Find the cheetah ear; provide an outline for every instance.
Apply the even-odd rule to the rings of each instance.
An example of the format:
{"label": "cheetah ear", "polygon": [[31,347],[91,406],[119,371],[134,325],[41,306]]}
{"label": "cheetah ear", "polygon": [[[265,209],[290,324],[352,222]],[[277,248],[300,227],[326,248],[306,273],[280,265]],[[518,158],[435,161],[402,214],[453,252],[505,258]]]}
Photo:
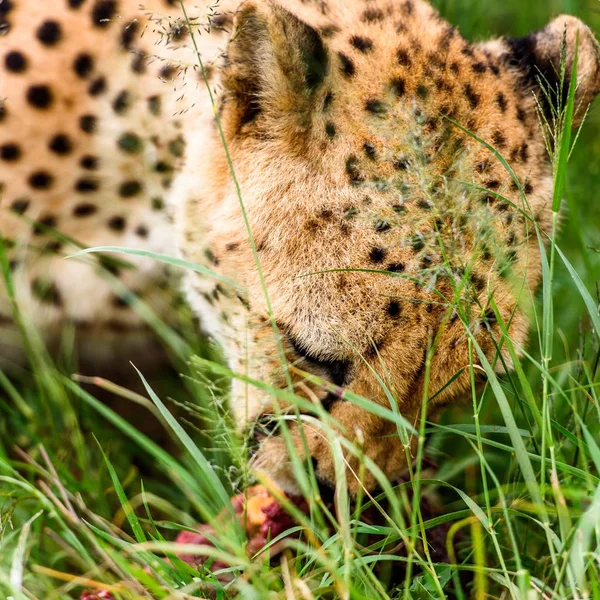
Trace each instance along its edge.
{"label": "cheetah ear", "polygon": [[263,117],[281,123],[282,118],[296,117],[295,123],[304,128],[310,127],[310,118],[319,90],[322,86],[329,68],[329,54],[321,37],[317,31],[280,6],[268,0],[248,0],[242,4],[236,18],[234,33],[229,44],[221,78],[226,92],[223,97],[228,127],[238,134],[243,128],[259,127],[259,122]]}
{"label": "cheetah ear", "polygon": [[[508,40],[504,42],[509,62],[517,67],[522,71],[525,84],[539,89],[541,82],[554,93],[550,95],[554,102],[561,94],[564,105],[570,84],[570,75],[572,71],[577,35],[579,39],[577,73],[577,83],[575,125],[579,124],[583,118],[589,105],[600,91],[600,46],[589,28],[580,20],[572,16],[564,15],[556,18],[540,31],[518,39]],[[560,88],[561,59],[565,48],[566,41],[566,73],[562,91]],[[547,109],[549,100],[546,94],[537,94]]]}

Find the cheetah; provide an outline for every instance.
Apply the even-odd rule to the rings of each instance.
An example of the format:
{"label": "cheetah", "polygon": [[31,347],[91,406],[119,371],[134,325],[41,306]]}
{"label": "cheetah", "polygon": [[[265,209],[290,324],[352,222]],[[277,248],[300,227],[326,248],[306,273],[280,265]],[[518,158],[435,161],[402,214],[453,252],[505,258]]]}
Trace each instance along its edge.
{"label": "cheetah", "polygon": [[[318,423],[326,419],[345,440],[349,490],[376,486],[381,473],[392,480],[402,474],[415,437],[398,435],[400,413],[409,431],[426,402],[429,417],[470,390],[470,360],[502,373],[512,367],[507,335],[518,352],[527,342],[529,299],[541,276],[539,238],[548,230],[552,215],[553,174],[543,125],[567,91],[578,39],[575,125],[600,89],[600,53],[592,33],[580,20],[564,15],[524,38],[469,43],[424,0],[250,0],[219,3],[213,11],[200,8],[187,20],[171,2],[139,7],[138,0],[53,0],[47,9],[32,11],[33,0],[3,0],[2,76],[1,171],[3,190],[1,233],[8,243],[7,259],[38,328],[49,333],[68,321],[101,334],[119,324],[117,337],[146,330],[137,313],[115,300],[114,279],[153,302],[153,294],[172,285],[162,265],[148,259],[107,279],[98,275],[101,265],[62,261],[46,251],[54,230],[67,232],[62,243],[131,246],[169,254],[176,247],[183,259],[204,266],[203,272],[185,271],[182,285],[203,329],[222,344],[232,372],[231,407],[240,427],[251,430],[259,446],[253,463],[289,492],[298,490],[278,417],[292,408],[288,393],[297,394],[303,425],[288,420],[290,439],[302,461],[310,458],[320,484],[335,486],[336,470],[329,439]],[[55,23],[50,44],[39,38],[47,19]],[[365,456],[371,468],[359,479],[358,462]],[[561,57],[566,47],[566,78],[561,78]],[[169,316],[170,308],[156,304],[157,313]],[[175,223],[162,209],[167,198]],[[9,320],[8,297],[0,312]]]}
{"label": "cheetah", "polygon": [[[130,307],[133,296],[142,300],[151,314],[168,321],[176,298],[176,276],[163,264],[144,257],[129,256],[118,262],[105,256],[82,260],[62,260],[83,247],[113,245],[171,255],[176,248],[166,197],[183,160],[185,119],[207,120],[210,113],[204,94],[196,94],[198,71],[178,2],[123,0],[49,0],[41,4],[34,0],[0,0],[0,189],[0,230],[7,250],[6,263],[11,271],[16,301],[29,336],[33,330],[56,352],[67,326],[75,330],[81,360],[95,367],[105,363],[109,374],[119,362],[135,355],[149,366],[164,359],[146,318]],[[7,293],[0,293],[0,365],[8,368],[22,361],[22,335],[16,330],[14,311]],[[206,7],[191,19],[202,33],[204,56],[217,56],[227,37],[224,15]],[[188,95],[173,92],[179,75],[188,69]]]}

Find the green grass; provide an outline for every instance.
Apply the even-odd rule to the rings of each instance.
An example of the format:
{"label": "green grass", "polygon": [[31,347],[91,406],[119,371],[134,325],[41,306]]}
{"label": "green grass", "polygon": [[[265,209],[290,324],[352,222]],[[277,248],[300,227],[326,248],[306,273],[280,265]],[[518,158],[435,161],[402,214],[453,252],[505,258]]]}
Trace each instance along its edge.
{"label": "green grass", "polygon": [[[208,571],[197,572],[176,559],[171,543],[178,531],[211,520],[227,506],[227,496],[245,488],[249,480],[245,443],[235,432],[226,410],[226,387],[232,375],[218,360],[218,351],[198,337],[184,311],[178,331],[152,321],[182,377],[144,379],[143,395],[95,381],[122,398],[121,402],[136,424],[152,412],[163,422],[165,435],[154,441],[94,397],[98,386],[83,387],[68,377],[70,367],[46,357],[33,336],[29,338],[31,366],[19,381],[0,374],[0,598],[49,600],[76,597],[94,582],[117,586],[119,598],[200,598],[205,585],[238,598],[470,598],[600,598],[600,331],[598,314],[600,263],[600,204],[595,197],[600,178],[600,109],[598,105],[591,111],[567,167],[557,152],[556,178],[565,177],[566,220],[548,248],[529,345],[520,359],[507,336],[502,340],[515,360],[516,370],[499,379],[472,338],[470,348],[488,374],[488,383],[462,406],[448,409],[439,423],[420,422],[421,433],[430,434],[426,453],[440,465],[431,479],[419,459],[407,482],[397,486],[381,478],[383,493],[374,499],[364,494],[351,503],[344,490],[343,443],[330,436],[340,479],[334,518],[309,474],[303,474],[310,514],[297,514],[303,534],[290,542],[283,562],[247,559],[240,529],[227,520],[217,523],[217,548],[203,551],[232,565],[235,582],[222,586]],[[571,11],[600,32],[600,4],[594,1],[558,0],[547,2],[437,0],[442,12],[472,40],[502,33],[521,35],[544,25],[554,14]],[[418,501],[419,493],[436,498],[444,510],[431,516]],[[433,555],[423,538],[436,546],[442,524],[447,556]],[[398,414],[388,411],[403,436],[410,435]],[[366,509],[379,511],[378,525],[368,524]],[[368,410],[379,410],[363,398],[350,398]],[[283,389],[273,394],[302,403]],[[407,549],[403,554],[390,551],[401,543]]]}

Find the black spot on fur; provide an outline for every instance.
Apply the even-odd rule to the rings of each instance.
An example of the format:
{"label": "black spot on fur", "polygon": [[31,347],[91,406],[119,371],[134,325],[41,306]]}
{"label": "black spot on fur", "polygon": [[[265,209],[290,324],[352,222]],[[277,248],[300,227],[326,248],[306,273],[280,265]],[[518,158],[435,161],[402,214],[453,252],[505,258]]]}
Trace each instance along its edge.
{"label": "black spot on fur", "polygon": [[446,69],[447,62],[445,58],[439,55],[434,52],[428,53],[428,61],[437,69],[442,71]]}
{"label": "black spot on fur", "polygon": [[4,0],[0,5],[0,16],[5,16],[10,13],[13,9],[14,7],[13,0]]}
{"label": "black spot on fur", "polygon": [[496,316],[494,311],[491,307],[485,310],[484,317],[486,322],[489,326],[493,326],[497,321]]}
{"label": "black spot on fur", "polygon": [[358,160],[356,156],[352,155],[347,158],[345,168],[350,180],[351,185],[359,185],[363,180],[363,179],[358,170]]}
{"label": "black spot on fur", "polygon": [[405,265],[401,263],[392,263],[388,265],[387,264],[386,271],[397,273],[404,272],[405,268]]}
{"label": "black spot on fur", "polygon": [[130,49],[132,45],[135,36],[138,31],[139,27],[139,22],[134,20],[124,25],[121,34],[121,44],[124,49]]}
{"label": "black spot on fur", "polygon": [[325,130],[326,134],[329,138],[331,138],[335,137],[336,133],[336,129],[335,125],[331,122],[327,122],[325,126]]}
{"label": "black spot on fur", "polygon": [[480,293],[485,289],[486,285],[486,284],[485,280],[475,273],[471,273],[470,275],[470,279],[471,283],[477,292]]}
{"label": "black spot on fur", "polygon": [[394,158],[393,165],[396,170],[403,171],[407,171],[410,166],[410,162],[407,158],[401,157],[399,157],[395,159]]}
{"label": "black spot on fur", "polygon": [[487,161],[484,161],[480,162],[475,165],[475,169],[480,173],[482,173],[486,171],[489,166],[489,162]]}
{"label": "black spot on fur", "polygon": [[[223,13],[219,13],[214,15],[210,20],[211,27],[222,29],[231,26],[233,21],[232,16],[228,14]],[[173,0],[173,4],[176,5],[179,0]]]}
{"label": "black spot on fur", "polygon": [[166,65],[161,68],[159,75],[159,77],[165,80],[166,81],[171,81],[177,73],[177,68],[172,65]]}
{"label": "black spot on fur", "polygon": [[398,64],[402,66],[407,66],[405,67],[411,66],[412,62],[409,55],[407,51],[403,49],[399,49],[396,54]]}
{"label": "black spot on fur", "polygon": [[112,304],[115,308],[124,309],[128,308],[130,305],[130,303],[133,299],[133,294],[127,293],[126,292],[125,297],[116,296],[112,298]]}
{"label": "black spot on fur", "polygon": [[53,152],[59,155],[66,155],[72,152],[73,148],[73,144],[70,138],[65,134],[56,134],[50,141],[48,145],[49,149]]}
{"label": "black spot on fur", "polygon": [[[188,36],[189,32],[188,26],[180,23],[175,23],[172,27],[170,31],[170,39],[175,42],[179,42]],[[223,19],[219,19],[224,23],[219,27],[222,29],[227,25],[231,25],[231,20],[228,15],[218,15],[218,17],[223,17]],[[214,27],[215,23],[215,19],[213,19],[212,24]]]}
{"label": "black spot on fur", "polygon": [[374,99],[368,99],[365,105],[365,109],[369,112],[381,115],[386,113],[386,107],[384,103],[380,100]]}
{"label": "black spot on fur", "polygon": [[27,210],[30,204],[29,200],[25,198],[20,198],[14,201],[13,201],[11,205],[11,209],[14,213],[19,214],[24,214]]}
{"label": "black spot on fur", "polygon": [[126,228],[126,221],[124,217],[120,216],[114,216],[107,223],[108,227],[114,231],[121,232]]}
{"label": "black spot on fur", "polygon": [[44,246],[44,249],[46,252],[57,253],[62,249],[63,245],[60,241],[54,240],[52,240],[47,242]]}
{"label": "black spot on fur", "polygon": [[476,62],[471,64],[471,68],[473,72],[480,74],[484,73],[488,70],[487,69],[486,65],[482,62]]}
{"label": "black spot on fur", "polygon": [[149,232],[146,226],[142,225],[139,225],[135,230],[136,235],[144,239],[148,237]]}
{"label": "black spot on fur", "polygon": [[400,303],[397,301],[391,301],[388,305],[386,310],[387,310],[388,315],[392,318],[398,318],[400,315],[401,311],[400,307]]}
{"label": "black spot on fur", "polygon": [[122,183],[119,187],[118,193],[121,198],[130,198],[136,196],[141,193],[142,189],[142,185],[139,181],[135,180],[129,180]]}
{"label": "black spot on fur", "polygon": [[59,290],[55,283],[50,280],[41,277],[37,277],[32,281],[31,288],[32,295],[39,301],[46,304],[50,304],[58,307],[62,305],[62,298]]}
{"label": "black spot on fur", "polygon": [[340,52],[338,55],[341,65],[341,70],[344,75],[349,78],[355,75],[355,66],[351,59],[345,54]]}
{"label": "black spot on fur", "polygon": [[54,99],[52,92],[49,86],[45,85],[32,85],[27,91],[27,100],[29,104],[39,109],[46,109],[50,107]]}
{"label": "black spot on fur", "polygon": [[148,98],[148,108],[150,113],[155,116],[159,116],[161,111],[161,100],[160,96],[152,96]]}
{"label": "black spot on fur", "polygon": [[341,30],[338,26],[332,25],[327,25],[322,27],[321,26],[320,31],[321,35],[325,38],[330,38],[332,37],[341,31]]}
{"label": "black spot on fur", "polygon": [[433,259],[429,256],[424,256],[421,260],[420,264],[420,268],[423,270],[427,270],[431,267],[433,263]]}
{"label": "black spot on fur", "polygon": [[144,144],[142,139],[135,133],[131,132],[124,132],[118,139],[117,143],[120,149],[129,154],[135,154],[141,152],[143,149]]}
{"label": "black spot on fur", "polygon": [[32,188],[40,190],[46,190],[52,187],[54,180],[53,176],[45,170],[39,170],[31,174],[28,179],[28,183]]}
{"label": "black spot on fur", "polygon": [[173,166],[169,163],[165,161],[159,161],[155,164],[154,168],[156,172],[163,173],[169,173],[173,171]]}
{"label": "black spot on fur", "polygon": [[368,142],[363,143],[363,148],[367,157],[371,159],[371,160],[375,160],[376,158],[376,149],[374,145]]}
{"label": "black spot on fur", "polygon": [[386,221],[382,219],[380,219],[375,223],[375,227],[374,227],[376,232],[381,233],[388,231],[391,229],[391,225]]}
{"label": "black spot on fur", "polygon": [[417,234],[411,238],[410,244],[414,252],[420,252],[424,247],[424,241],[421,235]]}
{"label": "black spot on fur", "polygon": [[492,139],[493,145],[497,148],[504,148],[506,145],[506,138],[502,132],[498,130],[495,130],[492,135]]}
{"label": "black spot on fur", "polygon": [[91,134],[96,132],[97,128],[97,118],[93,115],[84,115],[80,117],[79,123],[80,129],[86,133]]}
{"label": "black spot on fur", "polygon": [[[218,265],[219,261],[215,255],[211,248],[205,248],[204,253],[206,258],[210,263],[214,265]],[[218,283],[216,289],[217,291],[221,289],[219,284]]]}
{"label": "black spot on fur", "polygon": [[476,93],[473,89],[472,84],[466,83],[464,89],[465,95],[470,105],[471,109],[475,109],[479,106],[481,98],[480,94]]}
{"label": "black spot on fur", "polygon": [[86,53],[80,53],[75,59],[73,63],[73,68],[75,72],[80,78],[84,79],[88,77],[92,72],[94,68],[95,64],[94,59],[90,54]]}
{"label": "black spot on fur", "polygon": [[95,192],[99,189],[100,185],[98,180],[94,178],[85,177],[77,180],[75,184],[75,190],[80,193],[91,193]]}
{"label": "black spot on fur", "polygon": [[8,162],[12,162],[16,161],[20,158],[22,153],[20,146],[14,143],[7,143],[0,146],[0,159]]}
{"label": "black spot on fur", "polygon": [[394,78],[391,83],[391,88],[393,92],[397,97],[401,97],[405,94],[406,90],[406,84],[404,79],[400,78]]}
{"label": "black spot on fur", "polygon": [[178,157],[182,157],[185,150],[185,141],[181,136],[169,142],[168,147],[169,151],[173,156]]}
{"label": "black spot on fur", "polygon": [[372,51],[373,47],[373,42],[371,39],[361,36],[355,36],[350,37],[350,44],[355,48],[361,52],[366,54]]}
{"label": "black spot on fur", "polygon": [[96,213],[98,209],[96,205],[89,203],[82,203],[75,206],[72,213],[74,217],[81,218],[90,216]]}
{"label": "black spot on fur", "polygon": [[130,106],[132,101],[131,94],[126,90],[122,90],[116,97],[113,102],[112,107],[116,114],[123,114]]}
{"label": "black spot on fur", "polygon": [[461,50],[461,54],[468,57],[473,58],[475,54],[473,48],[467,43],[469,42],[465,42],[465,44]]}
{"label": "black spot on fur", "polygon": [[49,46],[54,46],[62,39],[62,32],[60,24],[56,21],[52,20],[47,20],[39,27],[36,33],[37,39],[43,44]]}
{"label": "black spot on fur", "polygon": [[373,8],[367,8],[363,13],[362,18],[363,22],[372,23],[380,22],[384,20],[385,16],[382,10]]}
{"label": "black spot on fur", "polygon": [[91,82],[88,88],[88,93],[92,96],[97,96],[103,94],[107,89],[107,82],[105,76],[100,76]]}
{"label": "black spot on fur", "polygon": [[141,74],[145,73],[146,69],[146,56],[142,53],[137,53],[132,57],[131,67],[132,71],[137,74]]}
{"label": "black spot on fur", "polygon": [[496,97],[496,102],[501,112],[504,113],[506,112],[508,105],[508,103],[504,94],[505,93],[499,92]]}
{"label": "black spot on fur", "polygon": [[376,263],[382,263],[387,255],[387,252],[385,248],[379,247],[375,247],[370,250],[369,257],[370,261]]}
{"label": "black spot on fur", "polygon": [[44,251],[56,254],[57,253],[61,250],[63,246],[62,242],[56,240],[52,240],[45,243],[44,247]]}
{"label": "black spot on fur", "polygon": [[5,57],[5,67],[7,71],[15,73],[23,73],[27,68],[28,64],[27,60],[25,56],[22,52],[18,51],[10,51]]}
{"label": "black spot on fur", "polygon": [[46,228],[55,228],[57,224],[56,218],[52,215],[47,215],[37,221],[34,225],[35,230],[34,231],[34,235],[39,236],[45,233]]}
{"label": "black spot on fur", "polygon": [[97,0],[92,10],[92,22],[96,27],[105,28],[109,26],[112,20],[116,15],[117,4],[116,0]]}

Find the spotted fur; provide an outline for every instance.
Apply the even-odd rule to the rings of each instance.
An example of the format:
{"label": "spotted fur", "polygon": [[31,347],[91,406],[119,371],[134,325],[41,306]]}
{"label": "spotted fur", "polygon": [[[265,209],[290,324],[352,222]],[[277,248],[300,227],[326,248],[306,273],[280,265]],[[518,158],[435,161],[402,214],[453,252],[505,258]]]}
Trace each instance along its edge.
{"label": "spotted fur", "polygon": [[[560,17],[526,39],[469,44],[423,0],[255,0],[224,2],[193,16],[191,33],[173,2],[126,0],[52,0],[42,11],[34,0],[0,0],[0,98],[0,179],[3,185],[0,230],[7,240],[19,303],[49,337],[67,322],[124,337],[145,327],[114,280],[140,295],[163,316],[171,312],[159,297],[171,288],[162,267],[151,260],[134,261],[135,269],[99,262],[62,261],[59,257],[81,244],[130,246],[168,253],[177,245],[183,255],[238,283],[234,286],[189,271],[184,286],[205,330],[221,341],[233,369],[265,385],[293,388],[311,402],[321,402],[343,434],[362,445],[364,452],[391,478],[407,467],[395,425],[347,401],[352,392],[389,407],[390,397],[409,421],[417,418],[424,394],[434,398],[429,411],[458,400],[469,390],[469,334],[500,373],[511,366],[506,346],[498,345],[505,326],[518,349],[525,343],[529,321],[526,301],[539,280],[539,248],[532,223],[548,228],[553,177],[537,110],[552,111],[552,102],[565,95],[557,80],[563,38],[567,41],[570,73],[575,36],[580,32],[577,120],[600,89],[600,65],[596,42],[587,27],[572,17]],[[241,425],[272,418],[272,397],[262,387],[233,382],[232,407]],[[285,487],[294,487],[282,440],[276,431],[262,441],[255,467],[265,469]],[[328,441],[313,419],[306,428],[308,448],[321,482],[336,481]],[[212,108],[190,41],[195,34],[215,104]],[[0,297],[0,316],[10,319],[10,301]],[[172,228],[164,208],[170,197],[177,227]],[[555,92],[548,97],[539,91],[539,74]],[[507,173],[491,146],[510,162],[515,176]],[[301,456],[306,452],[295,425],[291,433]],[[350,473],[350,488],[359,485]]]}
{"label": "spotted fur", "polygon": [[[96,255],[79,261],[62,259],[85,246],[115,245],[173,255],[176,247],[166,199],[184,157],[184,119],[207,120],[207,99],[197,91],[202,78],[190,47],[191,39],[177,2],[161,0],[142,2],[135,0],[50,0],[41,4],[34,0],[0,0],[0,230],[8,250],[8,259],[23,320],[36,327],[47,341],[59,340],[66,324],[73,325],[82,341],[80,351],[96,365],[106,359],[110,365],[128,360],[127,352],[135,354],[141,362],[152,355],[155,339],[142,316],[125,301],[130,289],[160,317],[169,319],[177,284],[163,264],[147,259],[125,256],[119,265]],[[217,57],[227,37],[222,14],[212,7],[192,15],[208,64]],[[6,294],[0,291],[0,360],[4,366],[17,360],[22,346],[13,330],[14,312]],[[114,339],[131,340],[122,353],[115,354]]]}

